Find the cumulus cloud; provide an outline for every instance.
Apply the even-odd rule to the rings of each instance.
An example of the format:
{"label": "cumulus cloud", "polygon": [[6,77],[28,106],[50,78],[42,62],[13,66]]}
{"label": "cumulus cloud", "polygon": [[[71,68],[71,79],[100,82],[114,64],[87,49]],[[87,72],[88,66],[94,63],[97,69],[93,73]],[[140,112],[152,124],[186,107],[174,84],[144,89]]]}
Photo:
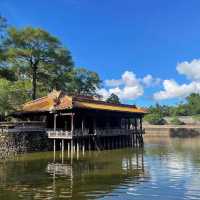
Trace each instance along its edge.
{"label": "cumulus cloud", "polygon": [[122,75],[122,79],[123,83],[127,86],[133,86],[139,84],[139,81],[134,73],[130,71],[125,71]]}
{"label": "cumulus cloud", "polygon": [[112,79],[110,80],[105,80],[105,82],[106,86],[111,87],[117,87],[121,85],[122,84],[123,84],[122,80],[120,79]]}
{"label": "cumulus cloud", "polygon": [[184,62],[178,63],[176,68],[178,73],[184,75],[188,78],[195,81],[200,81],[200,59],[195,59],[190,62],[186,61]]}
{"label": "cumulus cloud", "polygon": [[117,95],[118,95],[121,100],[128,100],[135,99],[143,95],[144,93],[144,87],[149,87],[158,83],[158,79],[152,77],[154,76],[150,75],[147,75],[143,78],[137,78],[136,74],[134,72],[130,71],[125,71],[121,76],[121,78],[119,79],[115,79],[105,80],[105,84],[106,88],[103,88],[98,91],[99,94],[103,96],[104,99],[106,99],[109,95],[113,93]]}
{"label": "cumulus cloud", "polygon": [[122,93],[120,96],[120,98],[125,99],[134,99],[138,97],[143,95],[144,91],[142,86],[139,84],[137,85],[131,86],[127,86],[123,88]]}
{"label": "cumulus cloud", "polygon": [[148,87],[155,86],[159,84],[160,84],[161,80],[160,78],[155,78],[151,75],[149,74],[147,75],[141,80],[144,85],[144,86]]}
{"label": "cumulus cloud", "polygon": [[105,80],[105,88],[103,88],[98,91],[100,95],[102,95],[105,99],[113,93],[119,96],[121,100],[130,100],[135,99],[143,95],[145,88],[150,87],[154,87],[162,83],[163,89],[153,94],[153,99],[158,100],[162,100],[178,98],[183,98],[193,93],[200,93],[200,59],[195,59],[190,62],[186,61],[178,63],[176,67],[177,73],[184,76],[191,81],[188,83],[179,84],[178,82],[172,79],[163,80],[163,81],[159,78],[154,78],[151,74],[147,74],[146,76],[138,78],[134,72],[130,71],[125,71],[119,79],[115,79]]}
{"label": "cumulus cloud", "polygon": [[199,93],[200,91],[200,82],[192,82],[188,84],[179,84],[174,80],[164,80],[163,82],[163,86],[164,90],[154,93],[153,97],[154,97],[155,100],[160,100],[176,98],[182,98],[187,96],[192,93]]}
{"label": "cumulus cloud", "polygon": [[109,91],[104,88],[100,88],[102,89],[98,89],[97,92],[100,96],[101,95],[104,99],[107,99],[110,95]]}
{"label": "cumulus cloud", "polygon": [[190,78],[191,82],[187,84],[179,84],[174,80],[164,80],[163,83],[163,90],[160,91],[153,94],[153,98],[156,100],[161,100],[177,98],[183,98],[191,94],[192,93],[200,93],[200,61],[199,59],[195,59],[190,62],[186,61],[179,63],[178,63],[176,68],[178,73],[182,75],[185,75],[189,80]]}

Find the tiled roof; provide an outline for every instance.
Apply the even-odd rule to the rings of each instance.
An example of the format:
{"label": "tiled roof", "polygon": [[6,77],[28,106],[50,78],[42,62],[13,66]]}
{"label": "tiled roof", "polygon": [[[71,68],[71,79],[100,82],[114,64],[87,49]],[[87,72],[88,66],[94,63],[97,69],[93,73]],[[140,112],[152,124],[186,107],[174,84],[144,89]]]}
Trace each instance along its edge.
{"label": "tiled roof", "polygon": [[120,112],[139,113],[143,114],[146,113],[146,110],[137,107],[132,105],[116,104],[107,103],[103,101],[99,101],[82,97],[70,97],[59,91],[54,91],[48,94],[49,95],[26,103],[23,105],[22,112],[40,112],[58,110],[62,110],[76,108],[88,109],[97,110],[116,111]]}

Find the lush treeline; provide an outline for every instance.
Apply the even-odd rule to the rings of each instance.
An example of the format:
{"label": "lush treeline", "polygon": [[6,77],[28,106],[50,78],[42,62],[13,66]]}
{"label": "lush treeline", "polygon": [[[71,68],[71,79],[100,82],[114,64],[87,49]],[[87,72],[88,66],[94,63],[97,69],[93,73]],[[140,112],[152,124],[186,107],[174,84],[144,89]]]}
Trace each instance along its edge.
{"label": "lush treeline", "polygon": [[169,106],[156,104],[155,106],[151,106],[148,108],[149,114],[144,118],[152,124],[165,124],[166,122],[164,119],[164,117],[172,117],[172,123],[176,124],[180,124],[182,123],[178,120],[178,116],[194,116],[195,118],[199,118],[200,114],[200,94],[192,93],[192,94],[187,97],[186,97],[185,101],[174,106]]}
{"label": "lush treeline", "polygon": [[59,39],[46,31],[40,28],[26,27],[19,29],[15,27],[8,26],[6,19],[0,16],[0,114],[5,115],[17,109],[23,103],[29,100],[38,98],[46,94],[54,89],[62,90],[72,95],[88,95],[97,96],[97,89],[100,88],[101,82],[100,78],[96,72],[90,71],[85,68],[77,67],[69,50]]}

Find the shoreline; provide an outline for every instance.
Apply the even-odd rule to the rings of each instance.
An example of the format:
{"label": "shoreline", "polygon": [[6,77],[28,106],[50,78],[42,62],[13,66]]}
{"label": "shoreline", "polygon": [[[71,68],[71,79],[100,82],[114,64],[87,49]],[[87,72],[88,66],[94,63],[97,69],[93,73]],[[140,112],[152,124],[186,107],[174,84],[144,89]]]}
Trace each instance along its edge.
{"label": "shoreline", "polygon": [[145,134],[144,137],[172,137],[185,138],[196,137],[200,136],[200,125],[194,124],[188,124],[186,125],[144,125],[145,130]]}

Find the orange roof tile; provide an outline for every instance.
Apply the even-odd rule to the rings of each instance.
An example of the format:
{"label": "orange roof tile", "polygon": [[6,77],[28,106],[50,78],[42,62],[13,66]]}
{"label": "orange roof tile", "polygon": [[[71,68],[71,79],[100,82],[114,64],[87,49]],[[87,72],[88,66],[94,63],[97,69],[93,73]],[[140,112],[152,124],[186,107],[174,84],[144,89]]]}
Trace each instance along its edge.
{"label": "orange roof tile", "polygon": [[24,112],[36,112],[47,111],[58,110],[71,109],[76,107],[81,108],[97,110],[116,111],[120,112],[139,113],[143,114],[147,113],[146,110],[129,105],[107,103],[103,101],[97,101],[90,98],[91,99],[84,98],[78,97],[80,98],[74,97],[70,97],[59,91],[54,91],[50,93],[48,94],[50,95],[25,103],[23,106],[21,111]]}

